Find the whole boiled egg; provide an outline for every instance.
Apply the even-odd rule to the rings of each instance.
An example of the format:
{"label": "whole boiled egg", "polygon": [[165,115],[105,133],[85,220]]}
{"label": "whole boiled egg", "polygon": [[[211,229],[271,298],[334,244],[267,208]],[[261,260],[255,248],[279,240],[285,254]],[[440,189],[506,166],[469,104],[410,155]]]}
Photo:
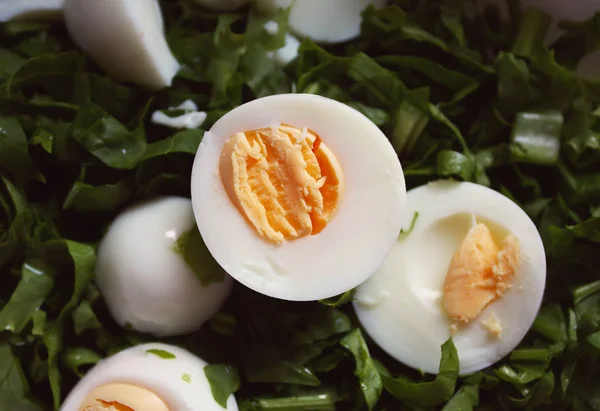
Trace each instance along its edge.
{"label": "whole boiled egg", "polygon": [[[163,197],[132,206],[125,210],[114,219],[98,247],[95,277],[96,282],[114,319],[122,326],[158,336],[168,336],[188,333],[196,330],[216,313],[229,295],[232,281],[213,260],[203,244],[195,226],[192,206],[189,199],[178,197]],[[190,239],[195,240],[192,244],[197,264],[189,264],[181,248],[186,247],[185,240]]]}
{"label": "whole boiled egg", "polygon": [[371,276],[383,261],[395,241],[402,224],[405,199],[405,186],[402,169],[397,156],[384,134],[369,119],[349,106],[324,97],[306,94],[283,94],[257,99],[236,108],[218,120],[205,135],[197,152],[192,173],[192,200],[196,221],[206,245],[215,259],[231,276],[255,291],[277,298],[291,300],[315,300],[334,296],[353,288]]}
{"label": "whole boiled egg", "polygon": [[337,43],[349,40],[358,36],[362,19],[361,14],[366,7],[370,5],[381,7],[386,4],[388,0],[330,0],[326,1],[320,0],[255,0],[259,10],[265,13],[274,13],[279,9],[291,7],[289,18],[289,26],[292,32],[301,37],[307,37],[317,42],[328,43]]}
{"label": "whole boiled egg", "polygon": [[[175,346],[157,343],[149,343],[128,348],[98,363],[78,382],[67,397],[60,409],[62,411],[184,411],[221,411],[226,410],[214,400],[209,383],[204,372],[207,363],[188,351]],[[227,400],[227,411],[237,411],[238,407],[234,396],[232,394]]]}
{"label": "whole boiled egg", "polygon": [[108,1],[86,0],[64,0],[64,20],[69,33],[75,43],[101,67],[120,80],[133,82],[152,89],[158,89],[170,86],[174,77],[179,70],[179,64],[171,52],[164,36],[163,18],[158,0],[112,0]]}
{"label": "whole boiled egg", "polygon": [[516,347],[532,325],[541,304],[546,279],[546,264],[544,248],[539,234],[534,224],[520,207],[507,197],[486,187],[466,182],[438,181],[410,190],[407,195],[408,212],[403,213],[405,231],[396,242],[388,257],[375,275],[358,287],[354,307],[361,324],[379,346],[397,360],[411,367],[430,373],[437,373],[441,357],[440,346],[452,336],[459,355],[461,374],[467,374],[488,367],[501,359]]}

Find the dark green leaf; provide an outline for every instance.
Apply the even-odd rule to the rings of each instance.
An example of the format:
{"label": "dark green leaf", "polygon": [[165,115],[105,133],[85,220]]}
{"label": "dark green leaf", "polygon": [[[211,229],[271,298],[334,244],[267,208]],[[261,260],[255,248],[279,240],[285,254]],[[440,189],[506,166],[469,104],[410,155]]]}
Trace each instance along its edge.
{"label": "dark green leaf", "polygon": [[19,123],[14,117],[0,117],[0,166],[12,174],[21,181],[26,180],[35,176],[36,172],[30,158],[28,150],[27,139],[24,132]]}
{"label": "dark green leaf", "polygon": [[38,263],[32,261],[24,263],[21,270],[21,278],[9,301],[0,311],[0,331],[9,331],[15,333],[19,333],[27,326],[50,292],[54,284],[53,279],[47,269]]}
{"label": "dark green leaf", "polygon": [[98,186],[94,186],[81,181],[76,181],[71,188],[64,201],[63,208],[75,210],[81,212],[107,212],[116,210],[126,204],[131,198],[133,189],[132,184],[129,180],[122,180],[114,184],[107,184]]}
{"label": "dark green leaf", "polygon": [[177,240],[174,246],[174,250],[182,256],[188,265],[198,277],[202,284],[206,286],[214,283],[223,281],[225,278],[225,273],[209,252],[200,234],[198,229],[195,227],[189,231],[182,234]]}
{"label": "dark green leaf", "polygon": [[240,386],[240,379],[236,369],[227,365],[208,365],[203,369],[211,388],[212,395],[216,402],[224,408],[227,408],[227,404],[229,397],[238,390]]}
{"label": "dark green leaf", "polygon": [[72,133],[73,137],[82,147],[109,167],[121,169],[130,169],[135,167],[141,159],[146,149],[146,143],[143,137],[136,133],[130,131],[122,124],[99,107],[90,103],[80,108],[73,124]]}
{"label": "dark green leaf", "polygon": [[473,181],[475,170],[475,164],[472,159],[465,155],[454,151],[439,151],[437,158],[437,173],[441,176],[447,177],[456,176],[466,181]]}
{"label": "dark green leaf", "polygon": [[451,399],[454,393],[459,370],[459,361],[456,349],[451,339],[442,344],[442,357],[440,363],[439,373],[433,381],[416,383],[411,381],[404,377],[396,379],[382,375],[383,382],[385,389],[395,397],[407,403],[417,406],[431,406],[440,404]]}
{"label": "dark green leaf", "polygon": [[0,409],[4,410],[19,411],[41,411],[44,409],[28,399],[29,393],[29,389],[22,369],[17,358],[11,351],[11,348],[6,344],[0,344]]}
{"label": "dark green leaf", "polygon": [[76,348],[70,348],[66,349],[63,355],[63,360],[67,367],[81,379],[85,374],[87,366],[88,367],[96,364],[103,359],[99,354],[89,349],[81,347]]}
{"label": "dark green leaf", "polygon": [[369,410],[373,410],[377,403],[383,389],[382,380],[374,365],[370,355],[369,350],[360,330],[356,329],[344,337],[340,342],[347,350],[351,352],[354,357],[356,365],[355,374],[359,378],[360,387]]}

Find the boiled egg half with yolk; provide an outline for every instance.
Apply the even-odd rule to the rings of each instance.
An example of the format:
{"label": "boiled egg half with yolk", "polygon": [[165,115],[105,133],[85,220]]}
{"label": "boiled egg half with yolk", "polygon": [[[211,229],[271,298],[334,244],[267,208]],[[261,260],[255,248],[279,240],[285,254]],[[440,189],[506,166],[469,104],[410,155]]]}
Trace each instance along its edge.
{"label": "boiled egg half with yolk", "polygon": [[331,297],[353,288],[372,275],[387,255],[401,228],[405,199],[405,186],[402,169],[397,156],[384,134],[361,113],[335,100],[308,94],[283,94],[258,99],[238,107],[224,116],[205,134],[196,156],[192,174],[192,201],[197,224],[208,248],[219,264],[233,277],[255,291],[277,298],[302,301]]}
{"label": "boiled egg half with yolk", "polygon": [[[61,411],[212,411],[222,411],[226,409],[214,400],[204,369],[208,364],[190,352],[175,346],[158,343],[148,343],[126,349],[98,363],[76,384],[60,408]],[[238,411],[236,399],[232,394],[227,400],[227,411]]]}
{"label": "boiled egg half with yolk", "polygon": [[541,304],[546,279],[546,264],[544,248],[536,226],[519,206],[503,195],[486,187],[467,182],[437,181],[409,191],[407,197],[408,210],[404,215],[404,228],[408,230],[413,222],[412,230],[401,235],[384,263],[375,275],[358,287],[354,307],[360,321],[367,332],[380,347],[400,362],[428,373],[438,373],[442,343],[452,336],[459,355],[461,375],[474,372],[494,364],[517,346],[532,325]]}

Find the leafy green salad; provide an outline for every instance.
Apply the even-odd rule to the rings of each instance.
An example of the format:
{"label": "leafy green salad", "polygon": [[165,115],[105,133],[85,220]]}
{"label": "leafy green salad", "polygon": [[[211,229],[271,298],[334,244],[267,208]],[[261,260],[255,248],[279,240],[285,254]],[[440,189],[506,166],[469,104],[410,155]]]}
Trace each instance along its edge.
{"label": "leafy green salad", "polygon": [[[363,11],[359,37],[335,45],[301,39],[296,58],[282,65],[272,54],[286,45],[290,9],[263,16],[252,4],[227,13],[208,10],[193,0],[160,0],[167,42],[180,67],[171,86],[154,91],[112,78],[75,45],[61,21],[19,19],[3,23],[0,35],[0,411],[58,410],[77,382],[98,362],[126,348],[156,341],[184,348],[210,364],[205,371],[214,400],[224,407],[232,393],[241,411],[356,411],[541,409],[587,411],[600,409],[600,80],[577,73],[578,62],[600,48],[600,12],[586,21],[561,21],[562,35],[549,44],[545,40],[553,18],[540,10],[522,8],[516,0],[499,1],[509,13],[504,19],[497,4],[483,5],[475,0],[394,0],[384,7],[369,6]],[[515,202],[535,223],[543,241],[547,262],[546,283],[542,305],[535,322],[517,348],[496,364],[472,374],[459,376],[460,359],[451,337],[440,347],[439,373],[432,375],[404,366],[376,344],[360,324],[352,304],[356,291],[314,302],[294,302],[267,297],[236,282],[222,309],[195,332],[162,339],[116,323],[95,281],[98,244],[115,218],[130,205],[164,196],[190,197],[193,160],[207,129],[233,109],[257,98],[286,93],[316,94],[342,102],[363,114],[384,132],[400,159],[408,190],[442,178],[475,183],[492,188]],[[204,247],[202,240],[192,232],[179,239],[176,249],[196,271],[210,273],[203,281],[222,281],[222,272]],[[156,110],[174,118],[186,111],[175,108],[190,100],[203,112],[201,127],[176,129],[151,120]],[[152,349],[149,353],[167,362],[175,356],[166,350]],[[412,235],[406,226],[401,237]]]}

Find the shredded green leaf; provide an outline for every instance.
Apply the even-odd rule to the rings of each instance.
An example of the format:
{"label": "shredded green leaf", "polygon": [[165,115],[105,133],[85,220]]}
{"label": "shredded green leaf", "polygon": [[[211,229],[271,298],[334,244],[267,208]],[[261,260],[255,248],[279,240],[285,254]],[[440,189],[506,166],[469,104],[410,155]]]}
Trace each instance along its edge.
{"label": "shredded green leaf", "polygon": [[168,351],[160,349],[150,349],[146,350],[147,353],[152,354],[162,359],[175,359],[176,357],[175,355]]}

